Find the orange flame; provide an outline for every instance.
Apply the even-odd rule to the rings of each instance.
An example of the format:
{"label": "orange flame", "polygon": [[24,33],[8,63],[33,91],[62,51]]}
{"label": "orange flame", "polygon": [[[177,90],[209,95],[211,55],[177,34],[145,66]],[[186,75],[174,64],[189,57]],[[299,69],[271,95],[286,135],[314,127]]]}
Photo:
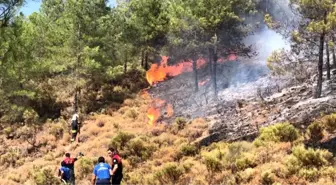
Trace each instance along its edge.
{"label": "orange flame", "polygon": [[[168,61],[169,57],[165,56],[162,56],[162,61],[161,59],[160,65],[156,64],[152,64],[150,68],[146,73],[146,78],[148,82],[152,85],[155,83],[163,81],[168,77],[172,77],[180,75],[182,73],[187,72],[191,72],[193,69],[193,65],[191,60],[180,62],[176,65],[168,66]],[[197,68],[199,68],[203,67],[206,63],[206,62],[203,58],[199,58],[196,63]]]}
{"label": "orange flame", "polygon": [[160,109],[157,109],[153,107],[150,107],[147,112],[147,115],[149,119],[149,124],[151,125],[155,125],[157,121],[161,115]]}
{"label": "orange flame", "polygon": [[148,119],[149,117],[149,124],[151,125],[155,125],[161,116],[161,108],[165,106],[166,105],[166,101],[159,99],[153,99],[151,105],[152,106],[148,109],[147,114]]}
{"label": "orange flame", "polygon": [[158,122],[161,117],[163,118],[161,112],[162,111],[165,109],[167,113],[166,117],[170,117],[173,116],[174,112],[173,107],[171,104],[167,104],[165,100],[163,100],[155,98],[156,99],[153,99],[149,109],[147,111],[147,116],[149,119],[149,124],[153,126]]}

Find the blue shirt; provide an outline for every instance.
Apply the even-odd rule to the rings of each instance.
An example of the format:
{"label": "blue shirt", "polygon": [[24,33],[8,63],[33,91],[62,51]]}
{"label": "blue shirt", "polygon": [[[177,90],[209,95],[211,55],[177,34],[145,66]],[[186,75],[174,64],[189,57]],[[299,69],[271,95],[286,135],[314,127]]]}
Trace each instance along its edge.
{"label": "blue shirt", "polygon": [[94,167],[94,171],[93,172],[97,179],[109,179],[110,177],[110,170],[111,168],[109,164],[105,163],[100,163],[98,164]]}
{"label": "blue shirt", "polygon": [[70,178],[70,169],[66,167],[61,167],[60,170],[61,171],[63,172],[62,179],[67,180],[71,179]]}

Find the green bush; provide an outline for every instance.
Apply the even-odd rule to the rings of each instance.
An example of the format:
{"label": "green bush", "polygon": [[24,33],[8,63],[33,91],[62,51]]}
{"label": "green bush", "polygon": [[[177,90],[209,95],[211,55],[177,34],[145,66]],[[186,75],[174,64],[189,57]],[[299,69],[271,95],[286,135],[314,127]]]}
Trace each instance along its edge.
{"label": "green bush", "polygon": [[299,135],[298,130],[294,128],[294,126],[289,123],[279,123],[272,126],[266,127],[261,129],[259,137],[256,139],[254,143],[258,146],[262,145],[263,142],[269,142],[267,141],[278,142],[292,142],[298,139]]}
{"label": "green bush", "polygon": [[[328,166],[331,164],[332,158],[333,157],[331,153],[326,150],[315,149],[309,148],[310,149],[305,149],[303,145],[300,145],[293,148],[292,153],[289,157],[286,163],[287,168],[289,173],[292,174],[296,174],[302,169],[310,169],[315,168],[319,169],[324,166]],[[301,173],[305,173],[307,172],[303,172]]]}
{"label": "green bush", "polygon": [[336,114],[333,114],[329,115],[322,117],[320,121],[328,132],[333,133],[336,129]]}
{"label": "green bush", "polygon": [[178,130],[182,130],[185,126],[187,122],[184,118],[180,117],[177,117],[175,120],[175,126],[176,126]]}
{"label": "green bush", "polygon": [[109,145],[111,147],[117,148],[119,150],[123,150],[124,148],[131,139],[135,138],[135,135],[133,134],[128,133],[124,132],[118,132],[118,134],[112,138],[112,139]]}
{"label": "green bush", "polygon": [[195,145],[187,144],[186,145],[182,145],[180,149],[180,150],[182,154],[182,155],[187,156],[193,156],[197,155],[199,151],[197,147]]}
{"label": "green bush", "polygon": [[204,162],[206,166],[208,171],[211,173],[217,172],[221,170],[223,166],[219,158],[214,154],[208,153],[210,154],[206,155],[203,156]]}
{"label": "green bush", "polygon": [[30,124],[36,123],[37,122],[39,117],[36,111],[32,109],[26,109],[23,114],[23,118],[25,123]]}
{"label": "green bush", "polygon": [[235,142],[228,145],[228,152],[226,158],[226,160],[231,161],[235,161],[242,153],[250,151],[252,148],[253,147],[251,143],[244,141],[240,141],[242,142]]}
{"label": "green bush", "polygon": [[54,135],[56,139],[61,139],[63,137],[64,131],[64,126],[59,124],[51,124],[51,126],[49,130],[49,134],[53,135],[53,137]]}
{"label": "green bush", "polygon": [[315,142],[315,143],[319,141],[323,138],[323,129],[322,125],[318,122],[313,122],[312,124],[308,126],[307,131],[307,136],[308,136],[310,141]]}
{"label": "green bush", "polygon": [[261,176],[261,184],[264,185],[272,185],[275,181],[275,174],[270,171],[266,171],[262,173]]}
{"label": "green bush", "polygon": [[246,183],[250,182],[253,178],[255,174],[255,170],[251,168],[248,168],[243,171],[238,172],[236,178],[237,182],[235,184],[239,183],[238,184]]}
{"label": "green bush", "polygon": [[60,179],[55,176],[54,177],[54,173],[52,169],[48,168],[41,169],[41,168],[35,166],[34,165],[33,172],[31,172],[31,176],[36,184],[37,185],[60,185],[62,184],[60,180]]}
{"label": "green bush", "polygon": [[21,156],[21,153],[19,149],[10,148],[5,154],[0,156],[0,164],[6,166],[10,166],[15,167],[19,165],[17,163]]}
{"label": "green bush", "polygon": [[75,163],[79,166],[76,166],[76,169],[78,173],[77,172],[78,177],[82,179],[82,178],[86,178],[89,174],[91,174],[93,169],[94,163],[92,159],[87,157],[82,157]]}
{"label": "green bush", "polygon": [[325,150],[321,150],[319,149],[315,150],[311,148],[305,149],[303,145],[302,145],[295,147],[293,150],[293,156],[295,156],[299,161],[302,166],[307,167],[314,167],[319,168],[325,165],[329,165],[332,159],[333,155],[329,151]]}
{"label": "green bush", "polygon": [[[137,137],[139,138],[134,138],[130,140],[127,144],[124,155],[127,158],[131,156],[137,156],[132,158],[135,159],[140,159],[142,162],[150,158],[152,154],[155,150],[155,146],[148,143],[150,142],[146,141],[142,140],[144,139]],[[132,164],[135,165],[136,163]]]}
{"label": "green bush", "polygon": [[14,129],[11,127],[9,126],[3,129],[3,133],[5,134],[6,138],[13,138],[15,135]]}
{"label": "green bush", "polygon": [[125,113],[125,116],[134,120],[138,117],[138,112],[133,108],[128,109]]}
{"label": "green bush", "polygon": [[161,184],[177,184],[177,183],[183,174],[183,169],[179,167],[176,163],[168,163],[159,171],[155,173],[154,178],[158,180]]}
{"label": "green bush", "polygon": [[298,173],[300,177],[305,178],[303,179],[307,180],[311,182],[314,182],[318,180],[320,174],[319,173],[318,169],[316,168],[312,168],[306,169],[308,168],[302,168],[304,169],[300,169],[299,173]]}
{"label": "green bush", "polygon": [[254,158],[255,158],[255,156],[251,154],[247,153],[244,153],[242,156],[237,159],[236,158],[235,165],[238,170],[243,170],[248,168],[252,168],[256,166],[257,166],[257,165]]}

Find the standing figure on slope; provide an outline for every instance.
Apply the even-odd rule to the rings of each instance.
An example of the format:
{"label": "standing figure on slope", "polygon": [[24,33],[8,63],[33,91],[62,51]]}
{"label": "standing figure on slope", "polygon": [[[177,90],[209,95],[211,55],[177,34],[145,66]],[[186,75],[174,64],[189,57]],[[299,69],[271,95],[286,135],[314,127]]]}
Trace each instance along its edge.
{"label": "standing figure on slope", "polygon": [[71,142],[77,141],[78,143],[77,134],[81,133],[80,132],[80,124],[79,117],[77,113],[76,113],[72,116],[71,125]]}
{"label": "standing figure on slope", "polygon": [[111,157],[112,161],[112,166],[111,164],[112,172],[111,174],[112,178],[112,185],[120,185],[123,178],[123,167],[121,158],[117,149],[113,148],[109,148],[108,151],[108,155]]}
{"label": "standing figure on slope", "polygon": [[70,185],[75,185],[75,173],[74,166],[75,162],[79,159],[76,157],[77,158],[72,158],[70,154],[70,153],[67,152],[65,155],[65,157],[61,164],[63,166],[69,169],[70,173],[70,177],[68,181]]}

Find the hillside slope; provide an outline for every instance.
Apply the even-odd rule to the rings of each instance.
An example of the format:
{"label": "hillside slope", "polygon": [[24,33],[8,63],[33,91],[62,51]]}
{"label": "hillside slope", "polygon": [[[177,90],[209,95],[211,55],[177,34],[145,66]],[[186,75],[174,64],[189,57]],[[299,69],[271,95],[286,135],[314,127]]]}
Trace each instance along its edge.
{"label": "hillside slope", "polygon": [[17,136],[24,136],[22,128],[12,132],[18,135],[13,139],[8,139],[8,131],[1,135],[1,161],[0,184],[56,184],[56,172],[65,152],[71,152],[72,156],[82,151],[85,155],[76,164],[76,177],[79,184],[90,184],[91,173],[96,159],[101,155],[107,157],[106,150],[109,145],[119,148],[125,167],[125,173],[124,184],[271,184],[275,182],[282,184],[309,184],[315,182],[322,184],[331,184],[335,183],[334,175],[336,171],[333,155],[326,150],[304,149],[305,143],[316,143],[312,146],[329,146],[320,144],[333,138],[331,133],[335,130],[336,116],[327,116],[314,122],[313,126],[308,127],[308,131],[300,132],[289,124],[280,124],[261,130],[261,134],[252,142],[241,141],[231,143],[219,142],[206,147],[199,148],[196,141],[203,137],[208,135],[208,122],[203,119],[188,121],[183,118],[178,118],[169,125],[159,124],[155,126],[148,125],[147,112],[148,104],[150,100],[139,95],[136,99],[127,99],[119,110],[107,109],[103,113],[91,115],[87,117],[81,130],[78,144],[69,144],[70,136],[67,129],[65,119],[45,124],[42,131],[37,134],[36,151],[24,139]]}

